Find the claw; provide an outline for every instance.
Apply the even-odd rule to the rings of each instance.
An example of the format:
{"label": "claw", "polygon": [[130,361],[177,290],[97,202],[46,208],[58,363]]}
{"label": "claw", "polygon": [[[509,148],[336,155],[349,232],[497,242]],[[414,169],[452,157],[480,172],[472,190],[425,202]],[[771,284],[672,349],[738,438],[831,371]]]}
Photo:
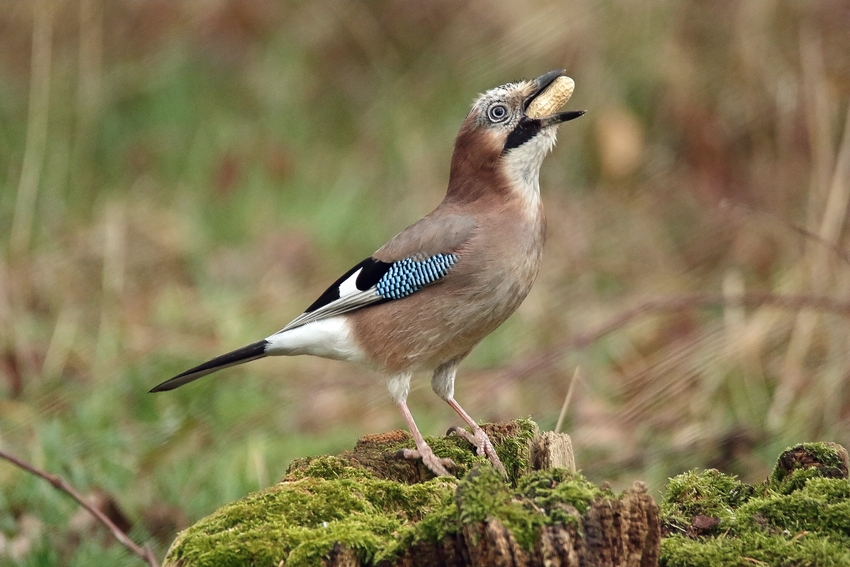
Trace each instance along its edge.
{"label": "claw", "polygon": [[486,456],[494,467],[501,473],[504,478],[508,478],[506,470],[499,458],[489,438],[482,428],[476,426],[471,433],[465,429],[457,426],[448,429],[447,435],[453,433],[463,438],[476,448],[476,454],[480,456]]}
{"label": "claw", "polygon": [[402,449],[397,452],[396,456],[407,459],[416,460],[420,458],[427,468],[437,476],[451,476],[446,467],[456,469],[455,463],[449,458],[441,458],[436,456],[428,445],[424,445],[418,449]]}

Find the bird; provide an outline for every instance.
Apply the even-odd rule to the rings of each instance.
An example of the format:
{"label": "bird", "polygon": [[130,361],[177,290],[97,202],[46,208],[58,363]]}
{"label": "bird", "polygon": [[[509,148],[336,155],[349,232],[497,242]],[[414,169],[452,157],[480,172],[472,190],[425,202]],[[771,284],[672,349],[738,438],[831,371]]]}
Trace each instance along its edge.
{"label": "bird", "polygon": [[365,365],[385,375],[389,392],[408,427],[416,448],[402,450],[402,457],[421,460],[435,476],[449,475],[454,462],[437,456],[421,435],[407,404],[412,373],[430,370],[432,390],[469,426],[469,432],[459,427],[449,429],[464,437],[506,477],[506,471],[485,431],[454,399],[454,384],[459,364],[481,340],[503,323],[526,298],[538,273],[545,241],[546,221],[540,194],[539,171],[544,158],[554,147],[559,124],[581,117],[586,111],[565,111],[534,118],[527,114],[529,104],[566,71],[554,70],[535,79],[515,81],[486,91],[476,98],[455,140],[446,195],[434,210],[393,237],[373,254],[344,273],[296,318],[268,337],[200,364],[150,389],[151,393],[171,390],[220,370],[269,356],[310,355]]}

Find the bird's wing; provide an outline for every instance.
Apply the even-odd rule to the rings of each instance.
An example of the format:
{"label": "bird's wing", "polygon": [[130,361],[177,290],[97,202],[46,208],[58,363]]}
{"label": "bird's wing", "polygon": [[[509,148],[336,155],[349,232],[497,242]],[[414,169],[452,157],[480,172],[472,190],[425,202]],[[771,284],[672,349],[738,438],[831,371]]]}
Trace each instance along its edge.
{"label": "bird's wing", "polygon": [[369,305],[403,298],[445,277],[461,257],[463,245],[468,241],[475,227],[475,219],[466,215],[440,213],[439,209],[398,234],[372,256],[357,264],[337,280],[309,307],[276,334],[320,320],[355,310]]}
{"label": "bird's wing", "polygon": [[[349,270],[332,285],[305,311],[276,334],[317,321],[377,303],[401,299],[445,277],[460,260],[476,226],[474,218],[464,215],[449,214],[438,209],[396,236],[374,254]],[[260,358],[268,355],[269,338],[225,354],[186,371],[154,387],[151,392],[171,390],[218,370]]]}

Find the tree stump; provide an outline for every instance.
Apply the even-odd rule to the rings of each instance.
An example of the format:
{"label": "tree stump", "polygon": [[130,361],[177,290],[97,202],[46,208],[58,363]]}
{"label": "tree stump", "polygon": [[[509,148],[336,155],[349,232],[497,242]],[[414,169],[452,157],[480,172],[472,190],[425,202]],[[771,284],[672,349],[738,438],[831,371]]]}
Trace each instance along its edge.
{"label": "tree stump", "polygon": [[334,457],[326,456],[295,460],[281,483],[223,507],[177,536],[165,559],[165,566],[200,567],[226,565],[427,566],[627,566],[633,567],[657,565],[660,536],[659,510],[641,482],[619,495],[595,486],[576,473],[569,436],[541,432],[532,421],[522,420],[484,426],[510,476],[506,482],[485,459],[474,455],[468,442],[455,436],[427,439],[437,455],[454,459],[456,477],[435,477],[418,462],[396,457],[398,450],[414,447],[408,433],[397,431],[361,438],[353,450]]}

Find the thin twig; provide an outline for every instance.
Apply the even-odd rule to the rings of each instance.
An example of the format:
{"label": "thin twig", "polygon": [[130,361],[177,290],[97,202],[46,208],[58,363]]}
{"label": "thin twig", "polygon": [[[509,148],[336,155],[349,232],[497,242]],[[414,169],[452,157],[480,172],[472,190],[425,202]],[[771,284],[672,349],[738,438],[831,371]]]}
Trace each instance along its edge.
{"label": "thin twig", "polygon": [[26,471],[45,480],[57,489],[68,495],[106,527],[110,530],[115,539],[129,550],[144,560],[152,567],[160,567],[151,550],[140,546],[134,542],[104,514],[85,500],[83,496],[71,486],[60,476],[51,474],[41,470],[21,459],[0,449],[0,458],[10,462],[21,469]]}
{"label": "thin twig", "polygon": [[620,313],[594,329],[576,334],[547,351],[525,361],[508,369],[505,375],[509,380],[538,373],[555,364],[567,351],[582,349],[622,327],[639,317],[651,313],[680,311],[710,307],[731,306],[769,306],[789,310],[809,309],[832,312],[850,316],[850,301],[826,296],[798,295],[779,295],[767,292],[749,292],[736,296],[726,296],[716,293],[698,293],[654,298]]}

